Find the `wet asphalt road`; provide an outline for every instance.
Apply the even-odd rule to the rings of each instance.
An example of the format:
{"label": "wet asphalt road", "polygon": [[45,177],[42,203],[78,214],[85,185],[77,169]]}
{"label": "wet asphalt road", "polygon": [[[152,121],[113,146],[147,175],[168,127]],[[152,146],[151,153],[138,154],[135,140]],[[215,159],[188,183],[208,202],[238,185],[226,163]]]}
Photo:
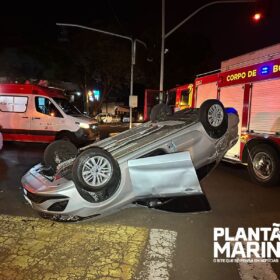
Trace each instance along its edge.
{"label": "wet asphalt road", "polygon": [[[202,182],[202,187],[211,206],[211,210],[197,213],[170,213],[143,208],[126,209],[114,214],[95,221],[87,221],[93,224],[123,225],[127,226],[164,229],[177,232],[177,238],[173,266],[170,270],[170,279],[214,280],[225,279],[241,279],[236,264],[219,264],[213,263],[213,228],[218,226],[231,228],[244,227],[270,226],[274,222],[280,222],[280,188],[263,188],[251,182],[245,168],[239,165],[233,166],[222,162],[213,173]],[[5,143],[3,149],[0,153],[0,215],[29,216],[38,217],[23,199],[20,181],[23,174],[35,164],[40,162],[45,145],[28,143]],[[271,264],[274,271],[280,278],[280,264]],[[140,264],[137,269],[142,270]]]}

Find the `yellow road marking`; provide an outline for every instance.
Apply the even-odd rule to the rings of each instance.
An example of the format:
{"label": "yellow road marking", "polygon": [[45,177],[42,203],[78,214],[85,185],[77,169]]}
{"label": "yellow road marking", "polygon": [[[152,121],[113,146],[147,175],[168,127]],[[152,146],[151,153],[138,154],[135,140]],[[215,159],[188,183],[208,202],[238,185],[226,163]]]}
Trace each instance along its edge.
{"label": "yellow road marking", "polygon": [[128,280],[133,278],[142,252],[148,239],[149,230],[145,228],[117,225],[95,224],[64,224],[41,219],[33,218],[6,216],[0,216],[0,280],[24,280],[28,279],[45,280],[57,280],[110,279],[123,279]]}

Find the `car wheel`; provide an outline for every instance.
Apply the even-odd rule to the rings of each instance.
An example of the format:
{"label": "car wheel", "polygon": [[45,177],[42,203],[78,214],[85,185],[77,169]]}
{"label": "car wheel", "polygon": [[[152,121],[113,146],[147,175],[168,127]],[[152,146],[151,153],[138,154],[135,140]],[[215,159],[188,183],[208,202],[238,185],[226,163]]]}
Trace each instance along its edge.
{"label": "car wheel", "polygon": [[58,134],[56,138],[56,140],[61,140],[68,141],[74,143],[75,141],[75,135],[70,132],[62,132],[58,133]]}
{"label": "car wheel", "polygon": [[152,108],[150,116],[150,120],[153,122],[160,121],[164,121],[168,118],[166,117],[172,115],[172,110],[167,104],[161,103],[156,105]]}
{"label": "car wheel", "polygon": [[212,138],[217,139],[221,137],[226,133],[228,126],[228,117],[223,105],[219,100],[211,99],[209,99],[204,102],[201,106],[199,111],[199,115],[200,121],[202,124],[208,135]]}
{"label": "car wheel", "polygon": [[271,186],[275,185],[280,182],[280,172],[279,174],[280,166],[280,162],[279,155],[276,150],[272,147],[266,144],[261,144],[255,146],[249,150],[248,164],[248,168],[249,174],[252,180],[257,183],[263,186]]}
{"label": "car wheel", "polygon": [[48,145],[44,152],[43,159],[43,164],[47,166],[51,166],[54,171],[60,163],[70,159],[75,158],[78,153],[78,150],[76,146],[72,143],[68,141],[62,140],[57,140]]}
{"label": "car wheel", "polygon": [[113,194],[117,189],[119,185],[121,177],[121,174],[119,166],[116,160],[112,157],[110,153],[100,148],[95,147],[84,151],[78,156],[73,165],[72,172],[73,180],[76,186],[81,189],[87,191],[91,193],[94,192],[105,191],[109,196]]}

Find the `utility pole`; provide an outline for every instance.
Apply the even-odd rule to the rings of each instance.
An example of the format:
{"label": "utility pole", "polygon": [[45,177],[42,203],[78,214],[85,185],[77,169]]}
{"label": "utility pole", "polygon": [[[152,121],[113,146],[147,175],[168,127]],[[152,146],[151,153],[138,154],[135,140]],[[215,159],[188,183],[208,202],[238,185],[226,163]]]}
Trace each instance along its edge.
{"label": "utility pole", "polygon": [[161,96],[163,91],[164,75],[164,64],[165,46],[165,0],[162,0],[162,26],[161,43],[161,60],[160,77],[160,90]]}
{"label": "utility pole", "polygon": [[159,87],[161,94],[162,94],[164,83],[164,63],[165,43],[165,39],[167,38],[185,23],[202,10],[210,6],[218,4],[224,4],[245,3],[250,3],[257,2],[257,0],[239,0],[219,1],[214,1],[206,4],[197,9],[167,33],[165,35],[165,0],[162,0],[162,25],[161,46],[161,56],[160,77],[160,83]]}

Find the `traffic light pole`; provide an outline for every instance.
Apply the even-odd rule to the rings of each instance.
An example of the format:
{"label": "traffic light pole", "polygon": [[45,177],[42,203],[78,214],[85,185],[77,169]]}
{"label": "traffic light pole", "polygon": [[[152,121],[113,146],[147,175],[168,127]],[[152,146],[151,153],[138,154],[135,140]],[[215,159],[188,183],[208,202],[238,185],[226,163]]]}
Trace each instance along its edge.
{"label": "traffic light pole", "polygon": [[[131,42],[131,69],[130,88],[130,96],[134,95],[133,94],[134,71],[135,60],[136,54],[136,44],[137,42],[141,44],[146,48],[148,48],[147,47],[146,43],[138,39],[134,39],[131,37],[125,36],[120,34],[114,33],[99,29],[89,27],[75,24],[63,23],[56,23],[57,26],[71,27],[83,29],[100,33],[107,35],[116,37],[128,40]],[[130,105],[130,128],[132,128],[132,108]]]}

